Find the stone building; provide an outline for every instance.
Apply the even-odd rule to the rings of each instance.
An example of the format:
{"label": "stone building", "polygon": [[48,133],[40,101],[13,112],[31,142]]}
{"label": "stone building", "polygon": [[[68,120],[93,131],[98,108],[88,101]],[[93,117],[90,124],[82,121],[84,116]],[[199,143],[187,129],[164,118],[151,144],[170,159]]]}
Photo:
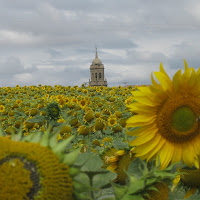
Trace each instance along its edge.
{"label": "stone building", "polygon": [[96,51],[96,55],[94,61],[93,59],[91,66],[90,64],[90,69],[91,81],[89,78],[89,85],[92,86],[107,86],[107,81],[108,80],[104,79],[104,66],[99,58],[98,59],[97,48]]}

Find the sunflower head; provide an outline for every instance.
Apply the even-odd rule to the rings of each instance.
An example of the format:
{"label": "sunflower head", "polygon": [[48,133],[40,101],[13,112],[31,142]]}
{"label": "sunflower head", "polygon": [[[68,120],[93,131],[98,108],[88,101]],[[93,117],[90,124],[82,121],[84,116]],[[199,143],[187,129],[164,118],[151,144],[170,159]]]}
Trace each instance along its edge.
{"label": "sunflower head", "polygon": [[[142,87],[138,87],[138,90],[132,92],[135,102],[134,102],[127,106],[132,113],[137,113],[126,121],[127,134],[138,137],[131,142],[130,145],[135,147],[134,153],[136,153],[136,157],[139,157],[148,161],[154,158],[160,159],[162,169],[166,168],[169,164],[182,161],[191,168],[194,164],[199,169],[199,162],[198,158],[200,155],[199,141],[200,143],[200,122],[199,124],[200,106],[199,100],[200,92],[200,85],[199,81],[200,75],[200,70],[196,71],[192,68],[189,69],[185,60],[185,70],[182,75],[179,69],[171,80],[165,71],[161,63],[159,72],[154,73],[160,84],[155,81],[152,74],[152,85]],[[127,130],[134,127],[133,131]]]}
{"label": "sunflower head", "polygon": [[61,111],[61,110],[57,102],[53,102],[53,103],[48,104],[46,110],[47,114],[47,118],[50,120],[56,120],[60,117]]}
{"label": "sunflower head", "polygon": [[185,167],[177,170],[179,174],[176,177],[173,182],[173,186],[171,190],[174,191],[174,190],[178,185],[178,188],[182,187],[184,188],[186,192],[184,198],[185,199],[193,195],[196,191],[197,189],[199,192],[200,184],[200,173],[199,169]]}
{"label": "sunflower head", "polygon": [[112,115],[112,117],[111,115],[108,119],[108,126],[115,126],[113,125],[117,124],[117,118]]}
{"label": "sunflower head", "polygon": [[100,118],[97,118],[95,122],[94,128],[96,131],[105,129],[106,126],[105,121]]}
{"label": "sunflower head", "polygon": [[85,136],[89,134],[91,130],[89,129],[91,128],[84,125],[82,125],[78,127],[78,131],[77,129],[79,135],[84,135]]}
{"label": "sunflower head", "polygon": [[117,124],[113,126],[112,129],[114,132],[114,133],[121,132],[122,131],[122,127],[119,125]]}
{"label": "sunflower head", "polygon": [[74,137],[72,136],[65,140],[58,143],[56,139],[57,134],[51,134],[48,132],[42,133],[40,132],[29,135],[25,137],[22,136],[22,131],[16,134],[12,134],[10,137],[4,136],[2,131],[0,131],[0,177],[1,175],[0,184],[1,189],[0,192],[0,199],[44,199],[71,200],[75,198],[76,194],[83,187],[79,182],[79,189],[75,188],[76,182],[73,177],[77,175],[77,169],[73,165],[82,147],[79,148],[66,153],[66,147]]}
{"label": "sunflower head", "polygon": [[[168,185],[173,178],[178,174],[172,174],[172,167],[166,169],[161,171],[160,169],[156,168],[154,162],[146,164],[145,162],[140,159],[135,159],[134,155],[134,159],[129,163],[129,165],[128,169],[126,173],[127,177],[127,181],[126,185],[121,185],[114,183],[113,182],[113,187],[115,192],[116,198],[119,199],[123,197],[127,197],[129,199],[134,199],[155,200],[168,200],[168,196],[169,192]],[[124,178],[124,173],[120,173],[122,178],[123,176]],[[119,190],[124,192],[118,193]]]}
{"label": "sunflower head", "polygon": [[93,111],[88,111],[84,116],[83,118],[85,123],[90,122],[94,119],[94,116]]}

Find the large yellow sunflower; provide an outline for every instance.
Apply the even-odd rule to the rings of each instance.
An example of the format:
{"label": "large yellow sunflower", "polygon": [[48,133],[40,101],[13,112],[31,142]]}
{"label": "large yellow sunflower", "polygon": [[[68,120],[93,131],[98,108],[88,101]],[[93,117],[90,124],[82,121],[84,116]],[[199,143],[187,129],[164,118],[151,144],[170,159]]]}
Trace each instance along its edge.
{"label": "large yellow sunflower", "polygon": [[[182,75],[179,69],[171,80],[165,71],[161,63],[159,72],[153,72],[160,84],[155,81],[152,73],[151,78],[153,84],[148,87],[140,87],[139,90],[132,92],[136,101],[129,105],[127,105],[131,111],[136,113],[138,113],[127,120],[127,134],[137,136],[130,144],[131,146],[135,146],[134,151],[136,157],[139,157],[148,161],[156,157],[157,162],[159,159],[161,164],[161,169],[165,168],[170,164],[181,161],[190,167],[194,164],[199,169],[199,164],[198,157],[200,153],[200,125],[199,121],[200,107],[200,68],[197,72],[192,68],[188,68],[186,61],[184,59],[185,66],[185,70]],[[139,127],[133,131],[128,130],[131,127]]]}

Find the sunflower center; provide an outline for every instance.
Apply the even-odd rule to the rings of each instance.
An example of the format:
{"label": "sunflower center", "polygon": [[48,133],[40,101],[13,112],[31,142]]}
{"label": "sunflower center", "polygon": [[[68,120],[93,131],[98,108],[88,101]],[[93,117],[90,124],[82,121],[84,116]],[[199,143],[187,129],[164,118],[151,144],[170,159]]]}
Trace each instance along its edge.
{"label": "sunflower center", "polygon": [[22,199],[19,197],[23,196],[25,198],[33,199],[34,195],[38,192],[41,186],[40,187],[39,180],[39,175],[36,168],[35,164],[29,161],[22,157],[14,156],[8,156],[1,160],[0,161],[0,172],[1,178],[5,181],[1,181],[0,183],[2,190],[2,194],[0,191],[0,197],[1,197],[5,194],[11,194],[12,197],[13,193],[17,194],[15,195],[19,195],[18,199]]}
{"label": "sunflower center", "polygon": [[172,115],[172,127],[177,131],[184,132],[189,130],[192,129],[194,125],[196,120],[196,116],[192,109],[188,108],[190,107],[184,106],[182,107],[181,107],[174,111],[174,113]]}
{"label": "sunflower center", "polygon": [[187,97],[180,95],[176,95],[173,97],[169,98],[161,108],[157,119],[157,125],[159,132],[163,137],[172,142],[181,143],[182,143],[189,140],[193,138],[198,134],[199,134],[200,130],[199,124],[197,116],[199,116],[200,110],[198,104],[199,106],[199,100],[189,96]]}

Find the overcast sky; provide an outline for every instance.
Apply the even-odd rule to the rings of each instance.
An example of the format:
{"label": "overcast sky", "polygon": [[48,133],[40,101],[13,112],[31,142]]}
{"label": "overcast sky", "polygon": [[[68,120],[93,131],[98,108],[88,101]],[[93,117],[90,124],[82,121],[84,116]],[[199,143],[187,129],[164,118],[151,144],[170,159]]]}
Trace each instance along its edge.
{"label": "overcast sky", "polygon": [[178,69],[184,69],[184,60],[185,58],[189,66],[198,69],[200,66],[200,1],[196,0],[81,0],[0,0],[0,87],[6,86],[25,85],[55,85],[72,86],[76,85],[81,86],[82,83],[89,81],[90,75],[89,68],[95,56],[95,44],[98,49],[98,55],[105,67],[105,78],[107,79],[109,87],[127,84],[131,85],[140,84],[150,84],[150,75],[152,71],[159,71],[159,66],[161,62],[171,78]]}

